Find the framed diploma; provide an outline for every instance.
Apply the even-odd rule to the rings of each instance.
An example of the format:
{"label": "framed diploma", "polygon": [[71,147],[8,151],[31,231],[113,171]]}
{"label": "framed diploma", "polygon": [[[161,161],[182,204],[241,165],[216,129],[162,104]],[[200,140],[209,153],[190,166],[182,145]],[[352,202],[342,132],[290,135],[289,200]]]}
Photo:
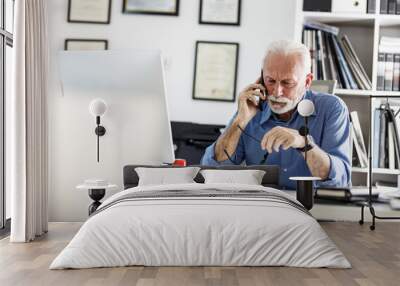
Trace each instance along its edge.
{"label": "framed diploma", "polygon": [[231,102],[235,101],[237,74],[239,43],[221,42],[197,41],[196,44],[193,92],[193,99],[200,100],[226,101]]}
{"label": "framed diploma", "polygon": [[68,22],[85,23],[106,24],[110,24],[111,4],[111,0],[69,0],[68,9]]}
{"label": "framed diploma", "polygon": [[179,0],[154,0],[148,1],[150,0],[123,0],[123,13],[151,14],[162,15],[178,16],[179,10]]}
{"label": "framed diploma", "polygon": [[64,45],[65,50],[107,50],[108,48],[108,42],[107,40],[99,39],[66,39],[65,42],[65,47]]}
{"label": "framed diploma", "polygon": [[199,24],[229,25],[240,25],[240,20],[241,0],[200,0],[199,19]]}

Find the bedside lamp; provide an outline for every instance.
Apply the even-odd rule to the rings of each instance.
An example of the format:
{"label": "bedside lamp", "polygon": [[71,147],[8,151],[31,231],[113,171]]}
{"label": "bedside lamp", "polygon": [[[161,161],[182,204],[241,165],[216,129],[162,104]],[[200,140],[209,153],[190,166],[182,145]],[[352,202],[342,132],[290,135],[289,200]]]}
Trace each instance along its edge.
{"label": "bedside lamp", "polygon": [[[322,180],[318,177],[290,177],[291,180],[297,181],[297,185],[296,198],[299,202],[301,202],[306,209],[309,210],[313,207],[314,202],[314,198],[313,181]],[[308,140],[307,136],[309,133],[308,122],[308,118],[315,112],[315,107],[312,101],[307,99],[303,99],[303,100],[299,102],[297,109],[299,114],[304,118],[304,125],[300,127],[299,131],[300,135],[304,136],[305,140],[305,145],[308,146]],[[307,163],[307,149],[305,149],[305,160]]]}
{"label": "bedside lamp", "polygon": [[100,117],[105,114],[105,113],[107,109],[107,105],[105,101],[99,98],[98,98],[91,101],[89,106],[89,110],[92,115],[96,117],[96,122],[97,126],[95,129],[95,133],[97,136],[97,162],[99,162],[99,137],[105,135],[106,131],[104,127],[100,125]]}

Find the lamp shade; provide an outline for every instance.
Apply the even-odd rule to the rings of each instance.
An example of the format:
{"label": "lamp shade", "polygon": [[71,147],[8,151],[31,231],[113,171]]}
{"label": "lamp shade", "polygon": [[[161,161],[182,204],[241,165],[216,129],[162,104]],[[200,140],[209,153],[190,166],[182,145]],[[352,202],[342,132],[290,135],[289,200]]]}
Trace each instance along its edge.
{"label": "lamp shade", "polygon": [[297,108],[300,115],[304,117],[307,117],[313,114],[315,109],[314,105],[312,101],[308,99],[302,99],[298,105],[298,108]]}
{"label": "lamp shade", "polygon": [[94,116],[103,116],[107,109],[107,105],[105,101],[99,98],[98,98],[96,99],[95,99],[90,102],[89,109],[90,113]]}

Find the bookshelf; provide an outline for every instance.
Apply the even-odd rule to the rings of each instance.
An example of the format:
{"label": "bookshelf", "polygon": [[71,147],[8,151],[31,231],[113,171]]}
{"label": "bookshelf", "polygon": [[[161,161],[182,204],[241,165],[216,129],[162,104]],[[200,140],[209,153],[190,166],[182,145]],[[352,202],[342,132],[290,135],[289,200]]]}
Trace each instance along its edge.
{"label": "bookshelf", "polygon": [[[357,111],[364,139],[368,152],[373,152],[374,146],[369,146],[369,136],[370,128],[374,123],[374,108],[382,102],[386,101],[386,97],[400,96],[400,91],[385,91],[377,90],[378,56],[379,41],[382,36],[400,37],[400,15],[386,15],[380,14],[380,0],[376,0],[376,9],[374,14],[362,13],[364,14],[346,13],[314,12],[303,11],[303,0],[296,1],[296,15],[294,31],[294,39],[301,42],[303,33],[303,24],[307,21],[314,21],[338,27],[340,29],[339,36],[346,34],[350,40],[372,84],[372,88],[368,90],[352,89],[337,89],[335,94],[344,100],[350,111]],[[400,169],[372,168],[373,179],[372,184],[377,180],[381,180],[395,182],[400,186]],[[368,168],[363,168],[352,166],[352,181],[354,186],[358,185],[369,186],[369,181]],[[376,96],[370,100],[370,96]]]}

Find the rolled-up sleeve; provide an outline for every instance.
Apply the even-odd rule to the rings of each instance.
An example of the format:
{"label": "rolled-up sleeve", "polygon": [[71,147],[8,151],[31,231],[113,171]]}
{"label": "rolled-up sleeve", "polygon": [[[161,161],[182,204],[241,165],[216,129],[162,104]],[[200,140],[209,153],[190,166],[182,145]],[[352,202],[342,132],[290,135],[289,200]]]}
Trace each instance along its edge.
{"label": "rolled-up sleeve", "polygon": [[331,112],[327,115],[327,119],[325,123],[321,147],[328,155],[330,160],[330,169],[327,179],[318,183],[317,185],[324,186],[347,187],[351,187],[351,177],[350,150],[351,146],[350,137],[350,128],[351,128],[348,110],[344,102],[340,99],[330,108]]}
{"label": "rolled-up sleeve", "polygon": [[[213,143],[213,144],[206,148],[205,152],[201,160],[201,165],[217,166],[218,165],[240,165],[244,158],[244,152],[243,139],[241,135],[237,147],[235,151],[231,156],[232,162],[228,159],[223,161],[217,161],[215,158],[215,148],[216,142]],[[236,112],[233,117],[230,120],[224,132],[232,125],[233,121],[236,116]]]}

